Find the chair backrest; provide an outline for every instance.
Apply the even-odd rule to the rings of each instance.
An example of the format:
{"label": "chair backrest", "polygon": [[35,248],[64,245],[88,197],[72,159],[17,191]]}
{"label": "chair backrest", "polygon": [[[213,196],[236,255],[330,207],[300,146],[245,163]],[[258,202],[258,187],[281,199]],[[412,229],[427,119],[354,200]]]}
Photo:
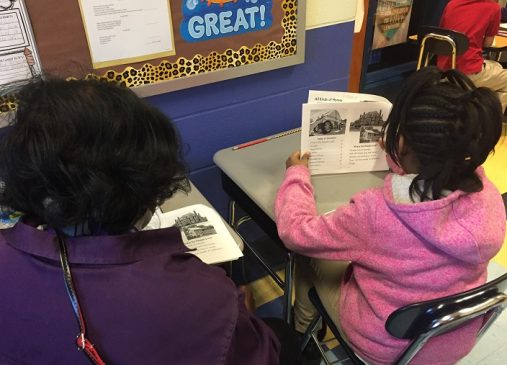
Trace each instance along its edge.
{"label": "chair backrest", "polygon": [[418,35],[418,39],[420,47],[419,57],[417,69],[420,69],[423,65],[423,58],[424,60],[424,66],[427,66],[431,56],[436,55],[451,56],[452,60],[452,68],[456,68],[456,57],[464,53],[468,50],[469,44],[468,38],[465,34],[452,30],[434,26],[424,26],[420,28]]}
{"label": "chair backrest", "polygon": [[488,315],[487,319],[478,335],[479,339],[507,305],[507,273],[500,277],[477,288],[468,291],[438,299],[427,301],[406,306],[394,311],[387,319],[385,328],[392,336],[402,339],[409,339],[413,341],[398,359],[396,364],[407,364],[431,337],[447,332],[479,316]]}

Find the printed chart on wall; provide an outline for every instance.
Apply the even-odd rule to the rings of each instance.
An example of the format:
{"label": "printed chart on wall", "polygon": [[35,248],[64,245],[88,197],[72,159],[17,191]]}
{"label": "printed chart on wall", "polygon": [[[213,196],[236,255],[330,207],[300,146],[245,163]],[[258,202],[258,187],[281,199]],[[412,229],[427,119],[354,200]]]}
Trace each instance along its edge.
{"label": "printed chart on wall", "polygon": [[79,0],[81,11],[94,68],[99,68],[149,60],[174,54],[174,46],[170,8],[168,0],[150,0],[146,5],[140,8],[138,0],[121,0],[105,2],[101,0]]}
{"label": "printed chart on wall", "polygon": [[378,0],[375,18],[375,24],[373,41],[372,46],[372,50],[406,42],[408,33],[413,0]]}
{"label": "printed chart on wall", "polygon": [[26,10],[23,1],[17,0],[0,0],[0,86],[2,90],[2,94],[8,93],[11,86],[15,87],[20,83],[41,73],[41,66]]}
{"label": "printed chart on wall", "polygon": [[151,0],[147,1],[131,0],[74,0],[70,1],[52,0],[24,0],[38,46],[43,72],[62,77],[91,77],[111,80],[133,88],[141,97],[200,85],[293,65],[304,61],[305,0]]}

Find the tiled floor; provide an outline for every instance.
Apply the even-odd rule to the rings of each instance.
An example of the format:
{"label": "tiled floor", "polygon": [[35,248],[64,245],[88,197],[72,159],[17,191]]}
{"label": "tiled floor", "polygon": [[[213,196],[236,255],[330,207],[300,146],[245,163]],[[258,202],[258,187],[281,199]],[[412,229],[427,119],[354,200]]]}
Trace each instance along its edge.
{"label": "tiled floor", "polygon": [[[467,357],[460,361],[458,365],[503,365],[507,363],[507,311],[505,311],[484,336]],[[254,293],[254,297],[257,308],[256,313],[262,317],[276,316],[282,318],[282,302],[280,298],[282,292],[270,278],[263,276],[249,284]],[[487,175],[492,180],[502,193],[507,192],[507,137],[504,137],[497,146],[495,154],[489,158],[485,165]],[[507,272],[507,236],[502,249],[488,266],[488,278],[491,279],[499,276]],[[335,340],[325,343],[330,349],[327,353],[329,360],[336,364],[347,365],[352,364]],[[327,339],[331,336],[328,333]]]}

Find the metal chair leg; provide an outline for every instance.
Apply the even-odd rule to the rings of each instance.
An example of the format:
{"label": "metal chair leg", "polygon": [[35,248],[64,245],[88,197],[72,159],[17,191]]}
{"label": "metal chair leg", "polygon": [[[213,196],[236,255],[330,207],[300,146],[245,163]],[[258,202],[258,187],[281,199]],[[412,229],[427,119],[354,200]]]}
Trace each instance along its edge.
{"label": "metal chair leg", "polygon": [[312,335],[317,329],[322,322],[322,319],[320,315],[317,315],[311,322],[303,336],[301,344],[300,351],[303,352],[306,347],[311,339],[312,339]]}
{"label": "metal chair leg", "polygon": [[247,216],[237,219],[236,214],[236,207],[234,199],[229,201],[228,218],[228,222],[233,228],[242,240],[244,244],[273,279],[277,285],[281,287],[284,292],[283,303],[283,317],[287,324],[291,324],[292,320],[292,300],[294,263],[294,254],[288,250],[287,254],[287,260],[285,266],[285,277],[284,281],[274,270],[269,267],[253,248],[244,238],[239,231],[240,224],[241,225],[252,218]]}
{"label": "metal chair leg", "polygon": [[285,267],[284,292],[284,306],[283,308],[285,321],[290,325],[292,321],[292,301],[293,283],[294,259],[294,254],[288,250],[287,255],[287,261]]}
{"label": "metal chair leg", "polygon": [[324,350],[318,338],[316,333],[318,332],[322,325],[322,317],[318,314],[312,321],[308,327],[303,337],[300,349],[301,353],[303,352],[310,341],[313,341],[316,345],[320,353],[322,358],[326,365],[331,365],[332,363],[328,360]]}
{"label": "metal chair leg", "polygon": [[234,228],[235,224],[235,201],[231,199],[228,204],[228,222],[230,226]]}

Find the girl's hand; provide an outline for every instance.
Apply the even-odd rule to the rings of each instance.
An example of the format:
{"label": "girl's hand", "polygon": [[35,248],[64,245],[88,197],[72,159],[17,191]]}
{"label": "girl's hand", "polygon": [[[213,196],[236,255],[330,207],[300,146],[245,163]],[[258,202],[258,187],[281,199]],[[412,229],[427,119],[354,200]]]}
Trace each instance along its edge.
{"label": "girl's hand", "polygon": [[295,151],[290,155],[286,161],[286,168],[297,165],[302,165],[308,167],[308,163],[310,156],[310,152],[305,152],[301,157],[301,152],[299,151]]}

